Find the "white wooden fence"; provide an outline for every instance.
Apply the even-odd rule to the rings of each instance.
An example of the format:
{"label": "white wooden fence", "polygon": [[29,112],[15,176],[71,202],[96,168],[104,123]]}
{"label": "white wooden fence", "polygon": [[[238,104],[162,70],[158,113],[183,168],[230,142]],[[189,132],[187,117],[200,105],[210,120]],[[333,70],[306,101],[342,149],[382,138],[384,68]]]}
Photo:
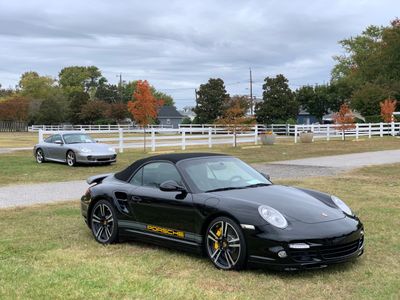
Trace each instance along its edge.
{"label": "white wooden fence", "polygon": [[[178,129],[155,127],[146,129],[146,146],[153,151],[161,147],[180,147],[183,151],[188,146],[208,146],[210,149],[213,145],[224,144],[234,145],[235,139],[232,129],[218,125],[211,124],[213,126],[206,127],[202,125],[194,126],[182,126]],[[277,134],[279,138],[287,136],[293,137],[294,143],[298,142],[299,133],[306,131],[312,131],[314,134],[314,139],[344,139],[343,133],[336,125],[332,124],[318,125],[319,124],[303,125],[288,125],[274,124],[274,126],[257,125],[242,131],[238,131],[236,135],[236,144],[251,143],[258,144],[260,134],[270,130]],[[143,129],[132,129],[121,127],[117,129],[106,129],[100,130],[96,127],[82,128],[79,131],[98,135],[103,134],[108,136],[96,138],[96,140],[110,144],[121,152],[127,148],[143,148],[144,140],[143,133]],[[345,131],[345,136],[357,138],[377,136],[382,137],[386,135],[395,136],[400,130],[400,123],[370,123],[366,124],[355,124],[355,128]],[[44,136],[57,133],[76,132],[76,130],[59,130],[52,128],[45,130],[38,128],[39,142],[43,141]]]}
{"label": "white wooden fence", "polygon": [[[128,124],[124,124],[114,125],[109,124],[107,125],[33,125],[28,127],[28,132],[35,132],[40,130],[47,131],[67,131],[76,130],[81,131],[79,130],[98,131],[113,131],[121,129],[127,130],[142,129],[142,128]],[[147,128],[149,129],[154,128],[172,128],[172,125],[149,125]]]}
{"label": "white wooden fence", "polygon": [[[200,128],[184,129],[152,128],[146,131],[146,146],[153,151],[160,147],[180,147],[183,151],[188,146],[207,146],[212,149],[213,145],[224,144],[235,145],[235,137],[231,130],[224,128],[209,128],[204,129]],[[121,128],[118,130],[107,130],[103,131],[95,130],[91,131],[82,129],[80,132],[99,134],[106,134],[113,137],[108,137],[94,138],[98,141],[107,143],[118,149],[121,154],[125,148],[143,148],[144,142],[143,130],[126,130]],[[241,131],[236,134],[236,143],[251,143],[258,144],[258,127],[254,127],[246,131]],[[45,135],[49,135],[59,133],[70,133],[78,131],[66,131],[46,130],[38,129],[39,142],[43,141]]]}

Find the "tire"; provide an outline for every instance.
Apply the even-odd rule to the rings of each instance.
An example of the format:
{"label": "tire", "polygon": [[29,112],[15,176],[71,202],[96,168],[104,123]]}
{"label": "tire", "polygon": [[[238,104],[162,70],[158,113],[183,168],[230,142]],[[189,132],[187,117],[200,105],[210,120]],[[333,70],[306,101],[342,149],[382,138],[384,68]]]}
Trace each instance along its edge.
{"label": "tire", "polygon": [[45,162],[45,158],[43,150],[39,148],[39,149],[36,150],[35,158],[36,156],[36,162],[40,164]]}
{"label": "tire", "polygon": [[99,200],[94,206],[91,212],[90,219],[90,227],[93,235],[96,241],[102,244],[107,244],[116,243],[118,240],[118,223],[115,209],[111,203],[105,200]]}
{"label": "tire", "polygon": [[68,165],[68,166],[72,167],[76,165],[76,156],[74,152],[70,150],[69,152],[68,150],[66,157],[66,161]]}
{"label": "tire", "polygon": [[238,224],[232,219],[225,217],[218,217],[211,222],[208,227],[206,233],[205,242],[206,252],[209,258],[218,269],[229,270],[239,270],[245,267],[247,260],[247,252],[244,234]]}

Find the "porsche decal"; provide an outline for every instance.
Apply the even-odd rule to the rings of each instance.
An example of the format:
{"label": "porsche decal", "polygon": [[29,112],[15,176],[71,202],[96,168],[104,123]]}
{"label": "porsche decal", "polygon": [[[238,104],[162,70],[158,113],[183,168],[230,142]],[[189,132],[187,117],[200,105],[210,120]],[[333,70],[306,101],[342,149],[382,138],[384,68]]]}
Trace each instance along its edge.
{"label": "porsche decal", "polygon": [[163,234],[168,235],[177,236],[175,237],[183,238],[185,237],[185,233],[182,231],[160,227],[152,225],[147,225],[146,228],[147,230]]}

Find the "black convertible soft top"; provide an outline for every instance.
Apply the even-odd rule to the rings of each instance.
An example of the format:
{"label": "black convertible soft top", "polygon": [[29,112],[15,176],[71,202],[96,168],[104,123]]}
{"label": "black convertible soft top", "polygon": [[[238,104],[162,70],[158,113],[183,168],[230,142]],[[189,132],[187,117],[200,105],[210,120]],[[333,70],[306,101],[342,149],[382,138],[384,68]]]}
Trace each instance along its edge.
{"label": "black convertible soft top", "polygon": [[175,164],[179,161],[187,159],[202,157],[217,156],[228,156],[224,154],[212,153],[173,153],[171,154],[163,154],[149,157],[138,160],[133,163],[125,169],[119,172],[114,175],[118,180],[124,181],[128,181],[131,176],[136,170],[138,168],[144,164],[151,161],[158,161],[162,160],[165,161],[169,161]]}

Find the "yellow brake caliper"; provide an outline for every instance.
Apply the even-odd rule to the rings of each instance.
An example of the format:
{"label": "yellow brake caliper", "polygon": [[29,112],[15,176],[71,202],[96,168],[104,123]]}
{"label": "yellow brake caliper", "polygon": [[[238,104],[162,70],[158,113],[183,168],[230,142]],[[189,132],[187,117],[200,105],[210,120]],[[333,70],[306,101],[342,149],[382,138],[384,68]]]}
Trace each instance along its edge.
{"label": "yellow brake caliper", "polygon": [[[221,227],[217,230],[216,235],[218,238],[222,235],[222,229]],[[218,242],[214,242],[214,248],[216,251],[219,247],[219,243]]]}

